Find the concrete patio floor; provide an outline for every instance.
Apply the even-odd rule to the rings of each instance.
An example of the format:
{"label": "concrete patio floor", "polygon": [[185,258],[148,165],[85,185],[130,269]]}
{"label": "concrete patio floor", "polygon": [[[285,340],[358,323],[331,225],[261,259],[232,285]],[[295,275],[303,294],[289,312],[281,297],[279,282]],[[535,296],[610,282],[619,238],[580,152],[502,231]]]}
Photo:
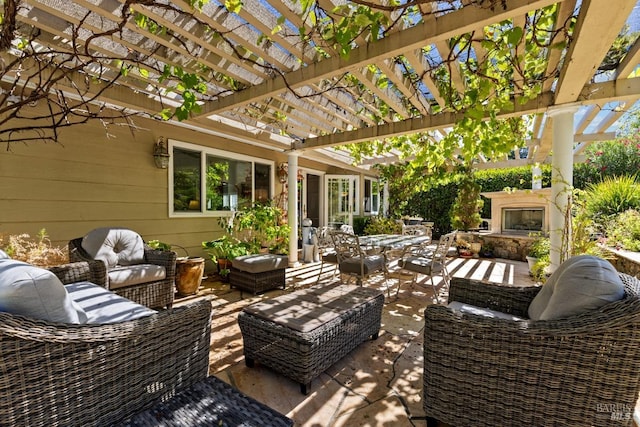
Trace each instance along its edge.
{"label": "concrete patio floor", "polygon": [[[274,290],[255,296],[245,292],[241,299],[240,292],[217,280],[217,276],[204,280],[196,296],[177,299],[176,306],[196,298],[209,298],[213,307],[210,375],[214,375],[261,402],[292,418],[297,426],[426,426],[425,414],[422,408],[422,377],[423,311],[427,305],[435,303],[435,297],[429,278],[419,276],[418,283],[412,285],[410,280],[403,280],[398,298],[394,297],[398,282],[397,278],[389,279],[392,297],[385,300],[380,336],[375,340],[363,343],[313,381],[309,395],[301,394],[299,384],[259,364],[252,368],[245,367],[242,338],[236,316],[246,306],[257,301],[270,298],[315,284],[321,263],[310,263],[286,270],[286,290]],[[449,261],[452,276],[464,276],[517,285],[531,284],[526,263],[497,259],[466,259],[456,258]],[[384,279],[382,275],[371,277],[364,286],[386,289]],[[339,276],[332,277],[334,266],[329,266],[321,284],[339,280]],[[436,277],[441,302],[446,301],[446,290],[441,287],[441,277]]]}

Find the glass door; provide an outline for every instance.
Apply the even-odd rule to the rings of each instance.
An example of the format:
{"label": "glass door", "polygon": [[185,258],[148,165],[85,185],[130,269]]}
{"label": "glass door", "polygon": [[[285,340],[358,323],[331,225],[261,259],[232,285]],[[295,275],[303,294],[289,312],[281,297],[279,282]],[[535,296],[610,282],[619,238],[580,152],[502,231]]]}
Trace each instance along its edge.
{"label": "glass door", "polygon": [[359,179],[357,176],[343,175],[325,175],[326,202],[327,210],[326,224],[333,227],[338,228],[343,224],[353,225],[353,216],[359,213],[358,205]]}

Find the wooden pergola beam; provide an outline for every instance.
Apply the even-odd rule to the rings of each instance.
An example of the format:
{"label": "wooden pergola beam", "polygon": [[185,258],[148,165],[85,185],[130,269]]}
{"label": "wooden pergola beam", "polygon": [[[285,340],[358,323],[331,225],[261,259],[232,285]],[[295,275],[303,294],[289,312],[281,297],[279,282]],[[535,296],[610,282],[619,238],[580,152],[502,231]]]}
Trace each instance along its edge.
{"label": "wooden pergola beam", "polygon": [[470,31],[480,26],[487,25],[525,13],[531,10],[544,7],[554,3],[554,0],[515,0],[505,3],[506,8],[499,7],[494,10],[478,8],[464,8],[437,18],[433,17],[420,24],[403,31],[397,32],[373,43],[369,43],[351,51],[348,58],[334,57],[315,63],[228,96],[222,97],[203,106],[201,115],[237,108],[266,97],[273,96],[285,90],[294,90],[299,87],[325,79],[329,79],[350,70],[360,69],[378,61],[397,56],[409,50],[418,49],[433,42],[446,39]]}
{"label": "wooden pergola beam", "polygon": [[[293,148],[297,150],[307,150],[319,147],[341,145],[351,143],[376,140],[397,136],[423,132],[452,126],[465,116],[461,113],[444,112],[433,116],[414,118],[399,122],[392,123],[345,132],[308,139],[304,141],[294,143]],[[635,99],[640,97],[640,77],[609,82],[596,83],[585,86],[581,92],[581,105],[585,105],[608,102],[615,99]],[[504,111],[498,116],[506,117],[545,112],[548,108],[554,105],[553,101],[554,93],[548,92],[522,105],[516,103],[513,110]]]}
{"label": "wooden pergola beam", "polygon": [[[555,104],[560,105],[577,101],[585,84],[592,78],[635,5],[634,1],[624,1],[617,3],[613,8],[610,0],[583,0],[574,32],[573,41],[569,47],[556,88]],[[593,31],[596,27],[600,31]]]}

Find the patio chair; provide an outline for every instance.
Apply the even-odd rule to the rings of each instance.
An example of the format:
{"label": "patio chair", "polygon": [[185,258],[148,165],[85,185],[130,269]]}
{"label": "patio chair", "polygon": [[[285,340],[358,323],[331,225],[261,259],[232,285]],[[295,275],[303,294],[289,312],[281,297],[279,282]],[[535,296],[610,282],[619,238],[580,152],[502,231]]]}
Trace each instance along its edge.
{"label": "patio chair", "polygon": [[123,297],[151,308],[171,307],[174,299],[174,287],[177,253],[170,251],[154,250],[146,245],[139,234],[131,230],[120,228],[99,228],[91,231],[84,237],[74,239],[69,242],[69,257],[71,262],[100,260],[104,262],[107,267],[107,289]]}
{"label": "patio chair", "polygon": [[[435,249],[430,241],[422,243],[418,245],[410,245],[405,248],[401,257],[398,261],[398,266],[402,270],[409,272],[412,276],[412,284],[417,283],[417,275],[421,274],[429,276],[437,302],[439,303],[438,289],[434,279],[434,275],[441,275],[444,283],[444,288],[448,287],[450,281],[450,277],[446,263],[447,254],[454,242],[457,232],[455,231],[441,236]],[[401,283],[399,283],[396,294],[396,298],[400,292]]]}
{"label": "patio chair", "polygon": [[317,278],[316,284],[320,283],[321,278],[326,264],[330,264],[334,266],[334,270],[332,278],[335,277],[338,261],[336,251],[330,233],[334,230],[333,227],[323,226],[318,229],[316,234],[317,240],[316,246],[318,250],[318,254],[321,262],[320,271]]}
{"label": "patio chair", "polygon": [[[113,294],[104,289],[106,274],[103,261],[77,262],[54,267],[47,270],[9,259],[0,255],[0,277],[5,298],[10,290],[10,298],[3,299],[0,314],[0,406],[0,424],[15,426],[98,426],[117,425],[121,420],[177,393],[207,376],[210,345],[211,302],[203,300],[171,310],[154,311]],[[95,275],[101,269],[103,274]]]}
{"label": "patio chair", "polygon": [[[339,272],[350,276],[349,280],[355,277],[357,285],[361,286],[363,281],[371,275],[375,273],[383,273],[386,285],[388,277],[386,255],[383,253],[367,254],[360,245],[358,236],[354,234],[337,231],[332,231],[330,235],[333,241],[337,256]],[[390,297],[390,292],[387,286],[388,297]]]}
{"label": "patio chair", "polygon": [[[452,278],[449,295],[450,306],[430,305],[425,309],[423,403],[429,426],[439,425],[436,420],[456,427],[474,426],[630,426],[640,387],[640,279],[616,272],[611,266],[609,275],[619,282],[619,295],[605,300],[598,295],[597,306],[586,306],[577,310],[568,307],[584,299],[584,293],[591,278],[602,274],[602,266],[588,271],[582,266],[576,268],[575,289],[580,297],[558,294],[562,298],[555,301],[550,299],[542,313],[536,302],[552,289],[554,295],[572,281],[563,274],[552,283],[553,274],[544,286],[508,286],[457,277]],[[559,309],[571,311],[552,313],[547,310]]]}

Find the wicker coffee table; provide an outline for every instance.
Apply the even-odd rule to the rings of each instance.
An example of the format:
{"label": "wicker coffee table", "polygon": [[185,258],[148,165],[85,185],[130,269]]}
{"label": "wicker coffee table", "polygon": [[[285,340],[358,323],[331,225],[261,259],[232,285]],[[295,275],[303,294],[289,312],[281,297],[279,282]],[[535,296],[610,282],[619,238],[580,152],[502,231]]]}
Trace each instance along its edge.
{"label": "wicker coffee table", "polygon": [[300,383],[302,394],[308,394],[313,379],[370,337],[375,340],[379,333],[384,296],[380,291],[354,285],[317,286],[297,291],[253,304],[244,308],[238,318],[243,338],[245,362],[247,366],[252,367],[256,361]]}

